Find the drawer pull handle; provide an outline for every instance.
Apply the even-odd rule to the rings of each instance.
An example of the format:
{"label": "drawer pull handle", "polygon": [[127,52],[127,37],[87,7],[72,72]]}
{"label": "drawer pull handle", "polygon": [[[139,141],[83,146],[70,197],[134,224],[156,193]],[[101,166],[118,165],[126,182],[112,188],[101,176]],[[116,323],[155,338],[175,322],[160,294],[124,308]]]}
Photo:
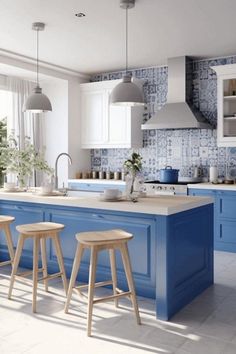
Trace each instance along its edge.
{"label": "drawer pull handle", "polygon": [[104,219],[104,216],[97,214],[92,214],[92,216],[97,218]]}
{"label": "drawer pull handle", "polygon": [[220,224],[220,238],[222,238],[222,224]]}

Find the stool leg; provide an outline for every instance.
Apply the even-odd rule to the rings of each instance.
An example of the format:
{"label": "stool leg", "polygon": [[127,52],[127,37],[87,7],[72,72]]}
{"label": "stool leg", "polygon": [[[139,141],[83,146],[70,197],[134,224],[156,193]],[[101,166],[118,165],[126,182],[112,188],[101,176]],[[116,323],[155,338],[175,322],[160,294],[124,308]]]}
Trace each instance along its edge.
{"label": "stool leg", "polygon": [[58,233],[55,233],[55,235],[53,237],[55,247],[58,263],[60,270],[62,279],[65,292],[67,294],[68,287],[67,282],[66,274],[65,271],[63,257],[60,242],[59,238]]}
{"label": "stool leg", "polygon": [[[43,270],[43,277],[47,277],[48,275],[47,268],[47,264],[46,247],[46,241],[45,237],[43,237],[40,239],[41,251],[42,264]],[[44,281],[45,291],[48,292],[48,279],[45,279]]]}
{"label": "stool leg", "polygon": [[90,263],[89,272],[89,279],[88,294],[88,298],[87,323],[87,335],[90,336],[91,336],[91,330],[93,306],[94,289],[96,273],[97,255],[97,251],[98,251],[96,246],[92,246],[91,249]]}
{"label": "stool leg", "polygon": [[70,281],[67,296],[67,298],[65,306],[65,313],[67,313],[72,295],[74,285],[75,285],[76,278],[79,270],[80,264],[82,257],[84,249],[82,245],[78,243],[76,251],[72,269]]}
{"label": "stool leg", "polygon": [[[117,287],[117,282],[116,265],[116,258],[115,251],[114,249],[110,249],[109,252],[110,259],[111,271],[113,286],[113,294],[116,295],[117,293],[116,289]],[[118,299],[116,298],[114,299],[115,305],[115,307],[118,307]]]}
{"label": "stool leg", "polygon": [[13,263],[11,277],[10,282],[8,295],[8,299],[10,299],[12,294],[13,287],[15,279],[15,275],[16,275],[20,259],[24,243],[24,235],[20,234],[19,237],[17,246],[15,256]]}
{"label": "stool leg", "polygon": [[8,245],[8,250],[10,257],[10,259],[13,265],[14,257],[14,251],[12,239],[10,228],[8,223],[7,225],[5,225],[4,229],[6,237],[7,247]]}
{"label": "stool leg", "polygon": [[39,238],[36,236],[33,241],[34,242],[33,245],[33,296],[32,309],[35,314],[36,311],[36,306],[37,292],[38,274],[38,267],[39,249]]}
{"label": "stool leg", "polygon": [[133,306],[135,312],[136,318],[138,324],[141,324],[141,320],[140,318],[138,306],[136,297],[133,279],[131,267],[129,254],[128,251],[127,243],[123,243],[120,248],[123,262],[127,280],[130,292],[131,292],[131,298]]}

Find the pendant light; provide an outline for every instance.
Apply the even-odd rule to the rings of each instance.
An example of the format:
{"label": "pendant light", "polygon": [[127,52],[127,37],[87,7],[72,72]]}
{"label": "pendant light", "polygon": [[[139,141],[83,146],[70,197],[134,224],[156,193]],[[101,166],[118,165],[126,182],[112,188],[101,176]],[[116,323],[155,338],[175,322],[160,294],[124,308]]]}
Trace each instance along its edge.
{"label": "pendant light", "polygon": [[120,0],[120,7],[126,10],[126,71],[121,83],[118,84],[112,91],[110,97],[110,104],[115,105],[135,106],[140,105],[144,105],[143,96],[141,91],[139,87],[131,81],[132,75],[127,73],[128,69],[128,9],[135,7],[135,0]]}
{"label": "pendant light", "polygon": [[42,89],[39,85],[39,61],[38,57],[39,51],[39,31],[43,31],[45,27],[45,24],[40,22],[36,22],[32,24],[32,29],[36,31],[37,35],[37,52],[36,67],[37,71],[36,82],[36,86],[33,91],[33,92],[27,99],[24,105],[24,111],[29,111],[33,113],[40,113],[50,111],[52,111],[52,107],[50,101],[46,95],[42,93]]}

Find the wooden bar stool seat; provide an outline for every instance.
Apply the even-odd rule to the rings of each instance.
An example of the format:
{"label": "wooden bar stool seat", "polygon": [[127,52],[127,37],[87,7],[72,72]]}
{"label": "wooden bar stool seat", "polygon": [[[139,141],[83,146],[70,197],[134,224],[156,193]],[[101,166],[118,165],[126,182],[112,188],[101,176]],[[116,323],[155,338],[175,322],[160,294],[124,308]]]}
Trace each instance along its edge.
{"label": "wooden bar stool seat", "polygon": [[[127,296],[131,298],[138,325],[141,323],[139,313],[136,297],[132,273],[130,261],[127,244],[133,237],[133,235],[122,230],[110,230],[104,231],[85,232],[76,234],[76,238],[78,242],[74,261],[69,286],[65,308],[67,314],[72,294],[74,288],[80,292],[81,289],[88,288],[88,299],[87,322],[87,335],[91,336],[92,313],[94,304],[101,302],[114,300],[116,308],[118,305],[118,299],[121,297]],[[102,250],[109,250],[112,280],[96,283],[95,280],[96,275],[97,253]],[[91,252],[89,274],[89,281],[88,285],[83,285],[75,287],[75,283],[84,249],[88,248]],[[116,260],[115,251],[117,248],[121,253],[129,290],[125,292],[117,288]],[[94,299],[94,287],[105,286],[106,285],[113,285],[113,295]]]}
{"label": "wooden bar stool seat", "polygon": [[[16,277],[24,277],[33,274],[33,295],[32,308],[33,312],[36,312],[37,285],[38,281],[43,280],[45,287],[45,291],[48,291],[48,280],[58,277],[62,278],[64,289],[67,294],[67,282],[63,259],[59,236],[59,232],[64,229],[64,225],[62,224],[50,222],[40,222],[31,224],[19,225],[16,228],[19,233],[19,237],[12,270],[9,289],[8,298],[11,298],[14,282]],[[24,272],[17,274],[18,267],[24,243],[24,241],[29,238],[33,238],[33,270]],[[60,272],[52,274],[48,274],[47,269],[46,244],[46,239],[49,238],[53,241],[59,266]],[[42,268],[38,268],[39,254],[39,243],[41,247]],[[38,278],[38,272],[43,272],[43,278]]]}
{"label": "wooden bar stool seat", "polygon": [[8,249],[10,259],[9,260],[0,262],[0,266],[3,266],[11,264],[11,265],[13,264],[14,256],[14,251],[11,233],[10,229],[10,225],[15,219],[14,217],[10,216],[0,215],[0,229],[4,232]]}

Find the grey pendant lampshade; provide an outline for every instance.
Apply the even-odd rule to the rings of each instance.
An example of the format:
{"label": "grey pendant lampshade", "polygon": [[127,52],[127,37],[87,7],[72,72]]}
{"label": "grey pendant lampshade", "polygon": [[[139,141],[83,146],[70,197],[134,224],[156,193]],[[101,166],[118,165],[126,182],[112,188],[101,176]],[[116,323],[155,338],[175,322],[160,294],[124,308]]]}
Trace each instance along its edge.
{"label": "grey pendant lampshade", "polygon": [[112,91],[110,97],[110,104],[115,105],[135,106],[144,104],[143,99],[143,97],[140,88],[135,84],[131,81],[131,76],[129,75],[124,75],[122,82],[115,86],[115,87]]}
{"label": "grey pendant lampshade", "polygon": [[42,89],[39,87],[35,87],[34,89],[34,93],[31,94],[27,99],[24,105],[24,111],[30,111],[33,113],[39,113],[43,112],[52,111],[52,108],[51,103],[47,96],[46,95],[42,93]]}
{"label": "grey pendant lampshade", "polygon": [[37,32],[37,55],[36,62],[37,82],[36,86],[33,91],[33,92],[26,100],[24,104],[23,111],[29,111],[33,113],[40,113],[50,111],[52,111],[52,107],[51,103],[49,99],[46,95],[42,93],[42,89],[39,85],[39,81],[38,74],[39,70],[38,59],[39,46],[38,33],[39,31],[43,31],[45,27],[45,24],[40,22],[35,22],[37,23],[33,23],[32,28],[34,30]]}
{"label": "grey pendant lampshade", "polygon": [[127,74],[128,66],[128,9],[133,8],[135,4],[135,0],[120,0],[120,7],[126,10],[126,73],[123,77],[122,82],[117,85],[112,91],[110,97],[110,105],[120,105],[131,106],[144,105],[143,95],[139,87],[135,83],[131,81],[131,76]]}

